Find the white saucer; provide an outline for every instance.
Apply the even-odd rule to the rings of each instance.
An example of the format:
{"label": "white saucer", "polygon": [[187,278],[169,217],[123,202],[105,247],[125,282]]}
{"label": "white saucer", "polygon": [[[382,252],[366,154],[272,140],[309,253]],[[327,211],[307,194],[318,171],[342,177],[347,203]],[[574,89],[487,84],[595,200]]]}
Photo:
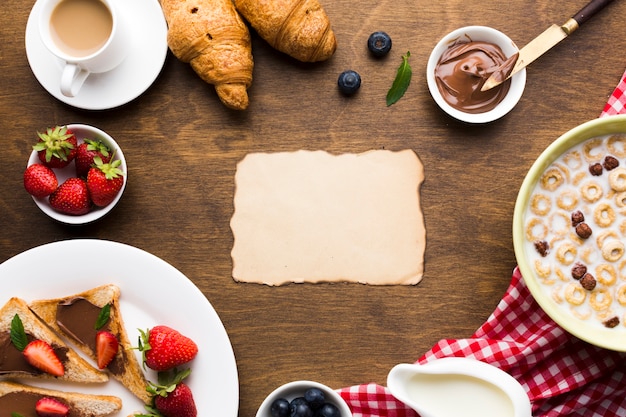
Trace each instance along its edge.
{"label": "white saucer", "polygon": [[90,75],[79,92],[75,97],[66,97],[60,92],[61,62],[46,48],[41,40],[36,17],[41,4],[38,0],[32,8],[26,27],[25,41],[27,57],[31,68],[38,81],[48,92],[59,100],[75,107],[88,110],[101,110],[114,108],[130,102],[148,89],[158,76],[164,64],[167,53],[167,25],[158,0],[121,0],[117,2],[120,10],[129,21],[131,50],[120,66],[106,73]]}

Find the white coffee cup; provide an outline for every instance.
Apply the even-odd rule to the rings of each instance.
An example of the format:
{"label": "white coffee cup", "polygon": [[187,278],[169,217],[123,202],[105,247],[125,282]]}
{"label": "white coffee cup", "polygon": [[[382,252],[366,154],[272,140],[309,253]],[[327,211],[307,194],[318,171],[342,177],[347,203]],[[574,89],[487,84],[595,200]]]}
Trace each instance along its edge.
{"label": "white coffee cup", "polygon": [[90,73],[101,73],[109,71],[120,65],[128,53],[128,44],[126,23],[115,5],[115,0],[40,0],[41,4],[39,20],[39,28],[41,39],[49,51],[64,62],[60,84],[60,88],[63,95],[70,97],[76,96]]}

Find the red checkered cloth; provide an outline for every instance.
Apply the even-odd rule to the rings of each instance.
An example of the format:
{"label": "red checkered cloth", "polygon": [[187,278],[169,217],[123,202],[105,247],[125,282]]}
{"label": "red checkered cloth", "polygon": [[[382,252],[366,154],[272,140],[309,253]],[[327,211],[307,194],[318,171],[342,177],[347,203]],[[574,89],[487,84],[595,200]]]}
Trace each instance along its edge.
{"label": "red checkered cloth", "polygon": [[[416,363],[425,363],[434,359],[453,356],[473,358],[493,365],[507,372],[519,381],[527,392],[532,404],[533,416],[540,417],[575,416],[596,417],[626,416],[626,354],[603,349],[587,343],[569,334],[548,317],[535,301],[525,284],[519,269],[515,267],[510,285],[496,309],[484,324],[468,339],[445,339],[440,341],[420,358]],[[417,413],[394,398],[386,387],[373,383],[344,388],[337,390],[350,407],[355,417],[416,417]],[[602,112],[601,117],[626,113],[626,71]]]}
{"label": "red checkered cloth", "polygon": [[612,94],[609,98],[602,112],[600,117],[601,117],[626,113],[626,72],[625,72],[620,82],[615,89]]}

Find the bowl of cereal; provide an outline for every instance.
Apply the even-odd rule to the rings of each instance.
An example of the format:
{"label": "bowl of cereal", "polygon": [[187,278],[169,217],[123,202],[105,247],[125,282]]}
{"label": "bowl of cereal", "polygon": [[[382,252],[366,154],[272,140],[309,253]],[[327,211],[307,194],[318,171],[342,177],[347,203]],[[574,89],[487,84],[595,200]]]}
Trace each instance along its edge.
{"label": "bowl of cereal", "polygon": [[523,182],[516,201],[513,222],[513,236],[515,255],[524,280],[533,296],[543,310],[560,326],[578,338],[601,347],[618,351],[626,351],[626,227],[626,114],[592,120],[576,127],[561,136],[546,149],[533,164]]}

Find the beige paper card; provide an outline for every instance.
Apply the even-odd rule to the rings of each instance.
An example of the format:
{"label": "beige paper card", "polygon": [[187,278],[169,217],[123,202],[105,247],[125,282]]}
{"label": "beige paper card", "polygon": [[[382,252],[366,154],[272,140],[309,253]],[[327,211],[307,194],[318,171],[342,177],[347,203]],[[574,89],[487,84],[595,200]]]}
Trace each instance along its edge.
{"label": "beige paper card", "polygon": [[231,227],[234,237],[232,274],[235,281],[280,285],[292,282],[355,282],[375,285],[416,284],[422,279],[425,247],[425,229],[420,204],[419,190],[424,178],[423,167],[417,155],[411,150],[397,151],[376,150],[363,153],[334,155],[321,151],[303,151],[279,153],[255,153],[247,155],[238,165],[235,179],[236,187]]}

